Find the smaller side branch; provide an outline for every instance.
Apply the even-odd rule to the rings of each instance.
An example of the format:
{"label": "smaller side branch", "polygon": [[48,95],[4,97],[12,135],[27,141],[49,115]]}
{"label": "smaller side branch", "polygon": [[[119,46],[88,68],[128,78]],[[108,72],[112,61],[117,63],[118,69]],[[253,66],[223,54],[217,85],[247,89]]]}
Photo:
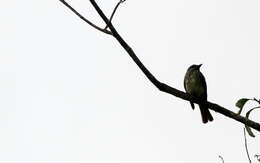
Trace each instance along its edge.
{"label": "smaller side branch", "polygon": [[[114,15],[116,12],[121,3],[125,2],[127,0],[119,0],[119,1],[115,7],[110,17],[109,21],[112,23],[112,18],[113,20]],[[108,27],[107,23],[106,26],[104,29],[106,30]]]}
{"label": "smaller side branch", "polygon": [[62,3],[67,7],[81,19],[94,28],[106,34],[112,35],[112,33],[106,29],[101,28],[96,25],[87,19],[83,16],[70,5],[65,1],[64,0],[60,0],[61,4]]}
{"label": "smaller side branch", "polygon": [[222,161],[222,163],[225,163],[223,157],[219,155],[219,157]]}
{"label": "smaller side branch", "polygon": [[251,99],[257,102],[259,105],[260,103],[260,98],[258,101],[255,97],[254,99]]}
{"label": "smaller side branch", "polygon": [[244,127],[244,132],[245,146],[246,150],[248,159],[249,161],[249,163],[251,163],[251,161],[248,150],[247,144],[246,133],[245,129],[246,131],[246,129]]}

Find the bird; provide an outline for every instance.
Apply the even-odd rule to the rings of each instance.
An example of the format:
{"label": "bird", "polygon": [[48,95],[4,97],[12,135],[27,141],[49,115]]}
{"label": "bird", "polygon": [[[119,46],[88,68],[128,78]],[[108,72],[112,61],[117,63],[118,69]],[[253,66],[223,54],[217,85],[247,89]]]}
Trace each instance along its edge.
{"label": "bird", "polygon": [[[200,67],[203,65],[201,64],[198,65],[194,64],[190,66],[187,71],[184,78],[184,85],[185,91],[194,97],[199,99],[203,101],[207,101],[207,86],[206,81],[204,76],[200,71]],[[201,112],[202,122],[205,123],[210,122],[208,121],[213,121],[213,118],[209,110],[206,105],[199,104],[200,112]],[[194,103],[190,102],[192,109],[194,109],[195,108]]]}

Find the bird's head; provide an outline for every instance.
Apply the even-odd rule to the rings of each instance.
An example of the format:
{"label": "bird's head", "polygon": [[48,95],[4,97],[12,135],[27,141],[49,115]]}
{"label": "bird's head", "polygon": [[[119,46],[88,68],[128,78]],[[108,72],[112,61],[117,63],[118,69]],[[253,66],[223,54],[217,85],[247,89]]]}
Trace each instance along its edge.
{"label": "bird's head", "polygon": [[199,68],[203,65],[201,64],[198,65],[194,64],[192,65],[188,68],[188,71],[199,70],[201,69]]}

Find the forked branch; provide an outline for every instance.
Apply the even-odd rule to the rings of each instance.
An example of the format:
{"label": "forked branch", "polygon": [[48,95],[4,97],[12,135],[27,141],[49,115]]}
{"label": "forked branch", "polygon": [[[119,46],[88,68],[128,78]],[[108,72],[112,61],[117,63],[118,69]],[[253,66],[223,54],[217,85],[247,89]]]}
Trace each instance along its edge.
{"label": "forked branch", "polygon": [[105,28],[106,29],[104,29],[100,27],[99,27],[87,19],[83,16],[70,5],[64,0],[60,0],[60,2],[61,2],[67,7],[80,18],[85,22],[94,28],[106,34],[107,34],[111,35],[112,33]]}
{"label": "forked branch", "polygon": [[[120,5],[121,4],[127,0],[119,0],[119,1],[115,7],[110,17],[109,21],[112,22],[112,20],[114,16],[114,14],[115,14],[117,10]],[[108,25],[105,25],[107,26],[103,29],[107,29],[108,27]]]}

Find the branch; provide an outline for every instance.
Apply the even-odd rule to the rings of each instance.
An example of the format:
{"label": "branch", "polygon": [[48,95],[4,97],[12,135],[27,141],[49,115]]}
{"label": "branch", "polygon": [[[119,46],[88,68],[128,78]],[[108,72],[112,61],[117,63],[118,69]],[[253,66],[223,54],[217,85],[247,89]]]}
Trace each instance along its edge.
{"label": "branch", "polygon": [[[134,51],[132,49],[124,40],[119,34],[116,30],[112,24],[112,22],[108,19],[100,8],[96,3],[95,0],[90,0],[91,3],[105,23],[106,23],[110,31],[101,28],[96,26],[81,15],[79,13],[63,0],[59,0],[69,8],[78,16],[83,20],[95,28],[105,33],[113,35],[114,37],[126,51],[133,60],[149,80],[156,87],[161,91],[172,95],[187,101],[190,101],[197,104],[202,104],[215,111],[235,120],[244,124],[251,127],[260,132],[260,124],[248,119],[248,118],[239,115],[217,104],[207,101],[201,101],[201,100],[194,97],[189,94],[174,88],[157,80],[153,75],[143,64],[136,55]],[[115,13],[117,7],[114,10]],[[121,1],[118,3],[123,3]]]}
{"label": "branch", "polygon": [[[118,8],[120,4],[126,1],[127,0],[119,0],[119,1],[115,7],[110,17],[109,21],[112,22],[113,17]],[[108,27],[108,25],[105,25],[107,26],[103,29],[107,29]]]}
{"label": "branch", "polygon": [[258,101],[255,97],[254,99],[251,99],[257,102],[259,105],[260,103],[260,98]]}
{"label": "branch", "polygon": [[244,134],[245,142],[245,146],[247,154],[247,155],[249,162],[250,163],[251,163],[251,161],[248,150],[247,143],[246,134],[245,127],[244,129]]}
{"label": "branch", "polygon": [[225,163],[223,157],[219,155],[219,157],[222,161],[222,163]]}
{"label": "branch", "polygon": [[87,19],[74,9],[73,7],[63,0],[58,0],[61,2],[67,7],[80,18],[88,24],[94,28],[106,34],[112,35],[110,34],[113,34],[109,31],[105,29],[99,27]]}
{"label": "branch", "polygon": [[223,107],[211,102],[206,101],[202,101],[199,99],[193,97],[189,94],[171,87],[166,84],[162,83],[156,79],[153,75],[142,63],[136,55],[132,49],[123,39],[118,33],[112,24],[104,14],[103,12],[96,3],[95,0],[90,0],[91,3],[103,20],[107,25],[115,38],[126,51],[133,60],[145,75],[160,91],[171,94],[172,95],[187,101],[190,101],[197,104],[201,104],[205,105],[209,108],[226,116],[242,123],[255,129],[260,132],[260,124],[241,116]]}

